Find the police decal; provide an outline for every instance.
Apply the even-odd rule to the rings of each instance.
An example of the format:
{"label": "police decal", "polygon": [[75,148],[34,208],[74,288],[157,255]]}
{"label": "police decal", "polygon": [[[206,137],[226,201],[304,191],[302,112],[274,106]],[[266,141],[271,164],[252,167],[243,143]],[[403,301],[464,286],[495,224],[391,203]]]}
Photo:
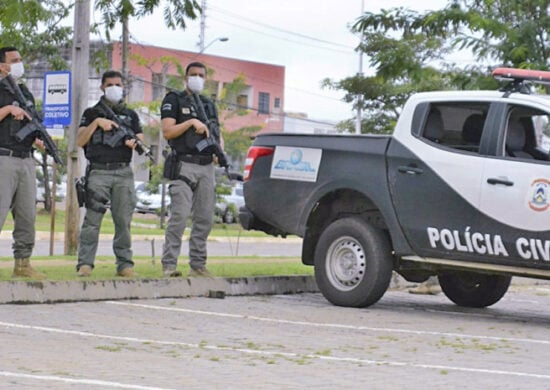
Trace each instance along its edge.
{"label": "police decal", "polygon": [[[472,232],[469,225],[463,231],[444,228],[427,227],[426,231],[431,248],[438,249],[483,255],[492,255],[496,256],[509,257],[509,248],[506,247],[502,238],[499,234],[492,234],[480,232]],[[518,237],[513,246],[518,256],[525,260],[530,260],[550,262],[550,240],[546,240],[537,238]]]}
{"label": "police decal", "polygon": [[500,235],[493,235],[485,233],[475,232],[471,232],[469,225],[462,234],[459,230],[439,229],[432,227],[428,227],[427,230],[430,246],[434,248],[441,246],[447,250],[455,250],[461,252],[475,253],[484,255],[485,254],[500,256],[509,256],[508,252]]}
{"label": "police decal", "polygon": [[529,201],[528,199],[528,204],[531,209],[538,212],[546,211],[550,206],[548,200],[548,196],[550,188],[550,181],[544,178],[540,178],[535,180],[531,183]]}

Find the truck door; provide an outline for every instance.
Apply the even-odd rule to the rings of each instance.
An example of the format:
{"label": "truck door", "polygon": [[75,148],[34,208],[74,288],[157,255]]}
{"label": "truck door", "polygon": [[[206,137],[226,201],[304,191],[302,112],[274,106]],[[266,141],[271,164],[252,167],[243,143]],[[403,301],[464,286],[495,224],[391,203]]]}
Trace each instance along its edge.
{"label": "truck door", "polygon": [[416,122],[418,129],[413,129],[411,137],[393,139],[388,152],[388,176],[391,194],[398,220],[410,245],[418,255],[426,257],[448,257],[471,259],[474,249],[468,238],[473,230],[477,229],[482,218],[479,209],[479,205],[483,170],[487,157],[480,154],[480,148],[485,122],[490,104],[483,102],[442,102],[417,110],[413,119],[413,128]]}
{"label": "truck door", "polygon": [[550,163],[547,158],[550,141],[550,113],[539,108],[523,105],[507,104],[501,125],[491,130],[498,133],[492,137],[500,140],[491,152],[496,157],[487,159],[482,179],[480,207],[486,216],[484,225],[487,231],[500,236],[508,253],[504,260],[521,266],[548,267],[550,260]]}

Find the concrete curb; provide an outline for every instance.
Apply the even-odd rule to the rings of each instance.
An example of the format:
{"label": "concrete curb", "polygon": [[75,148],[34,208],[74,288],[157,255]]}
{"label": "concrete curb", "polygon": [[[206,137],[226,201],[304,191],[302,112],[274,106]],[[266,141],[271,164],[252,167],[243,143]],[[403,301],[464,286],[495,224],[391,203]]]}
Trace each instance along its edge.
{"label": "concrete curb", "polygon": [[0,304],[18,303],[23,304],[49,303],[105,300],[175,298],[198,296],[208,296],[222,299],[224,296],[288,294],[307,292],[319,292],[313,276],[305,275],[302,276],[283,276],[232,278],[181,278],[159,279],[119,280],[87,281],[12,281],[0,283]]}
{"label": "concrete curb", "polygon": [[[235,278],[175,278],[153,279],[124,279],[93,281],[80,280],[70,281],[8,281],[0,283],[0,304],[33,304],[109,300],[138,299],[178,298],[203,296],[215,298],[221,298],[228,296],[293,294],[300,293],[315,293],[319,291],[313,275],[293,275],[291,276],[266,276]],[[390,283],[389,289],[398,289],[406,287],[407,282],[395,274]]]}

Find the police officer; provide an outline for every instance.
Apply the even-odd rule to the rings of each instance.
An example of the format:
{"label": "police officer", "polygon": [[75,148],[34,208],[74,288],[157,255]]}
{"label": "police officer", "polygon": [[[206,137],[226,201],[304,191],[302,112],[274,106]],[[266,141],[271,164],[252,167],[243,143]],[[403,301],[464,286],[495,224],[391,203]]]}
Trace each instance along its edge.
{"label": "police officer", "polygon": [[121,72],[111,70],[103,74],[100,87],[104,94],[96,105],[84,111],[77,134],[77,144],[84,149],[88,161],[87,180],[86,215],[80,231],[77,270],[79,276],[86,277],[91,275],[97,250],[101,222],[109,204],[115,228],[113,243],[113,250],[116,257],[117,275],[124,277],[134,277],[132,256],[130,224],[136,202],[133,173],[130,163],[135,146],[135,140],[123,138],[117,130],[119,126],[114,115],[132,129],[139,140],[143,141],[143,134],[137,113],[126,106],[123,99],[124,87]]}
{"label": "police officer", "polygon": [[[207,255],[206,240],[212,228],[215,205],[215,181],[214,162],[215,158],[209,149],[198,151],[197,143],[211,137],[221,145],[221,141],[217,112],[213,102],[200,94],[204,87],[206,76],[206,66],[199,62],[192,62],[187,66],[185,75],[186,89],[180,92],[171,92],[166,95],[161,105],[162,133],[176,153],[180,163],[179,176],[170,182],[169,188],[171,199],[171,215],[166,228],[162,259],[163,273],[165,277],[175,277],[183,275],[176,267],[181,248],[182,236],[185,229],[187,220],[190,214],[192,218],[192,228],[189,241],[189,261],[190,269],[189,276],[211,276],[206,267]],[[206,118],[202,115],[203,111],[199,105],[201,103]]]}
{"label": "police officer", "polygon": [[[0,232],[10,209],[14,218],[13,243],[13,250],[15,261],[12,277],[28,277],[40,280],[46,276],[31,268],[30,257],[34,247],[35,239],[36,199],[36,168],[32,155],[32,146],[33,142],[43,149],[43,143],[39,140],[28,137],[19,143],[14,135],[32,119],[27,112],[22,109],[16,99],[13,88],[7,84],[7,80],[3,80],[0,84],[0,177],[2,181],[0,188]],[[24,66],[21,57],[16,47],[1,47],[0,52],[0,71],[3,78],[10,74],[16,83],[24,74]],[[34,97],[24,84],[18,84],[25,98],[34,104]]]}

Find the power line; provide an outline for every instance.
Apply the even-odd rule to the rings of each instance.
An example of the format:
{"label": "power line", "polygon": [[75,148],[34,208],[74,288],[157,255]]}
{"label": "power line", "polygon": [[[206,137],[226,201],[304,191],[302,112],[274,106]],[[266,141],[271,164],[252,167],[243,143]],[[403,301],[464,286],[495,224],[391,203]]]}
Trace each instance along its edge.
{"label": "power line", "polygon": [[[279,37],[275,35],[267,33],[254,29],[242,26],[238,24],[232,23],[226,20],[219,19],[215,17],[209,17],[221,23],[222,23],[253,32],[259,34],[270,37],[289,42],[294,43],[301,45],[337,52],[350,55],[354,53],[349,51],[331,48],[324,47],[316,45],[309,44],[282,37]],[[354,49],[352,46],[350,49]]]}
{"label": "power line", "polygon": [[270,29],[287,34],[318,42],[336,46],[352,50],[356,48],[351,46],[343,44],[329,41],[310,36],[296,32],[287,30],[277,27],[269,25],[264,23],[260,23],[255,20],[251,19],[224,9],[219,7],[214,7],[210,6],[209,8],[214,10],[220,13],[240,19],[259,26],[261,27]]}

